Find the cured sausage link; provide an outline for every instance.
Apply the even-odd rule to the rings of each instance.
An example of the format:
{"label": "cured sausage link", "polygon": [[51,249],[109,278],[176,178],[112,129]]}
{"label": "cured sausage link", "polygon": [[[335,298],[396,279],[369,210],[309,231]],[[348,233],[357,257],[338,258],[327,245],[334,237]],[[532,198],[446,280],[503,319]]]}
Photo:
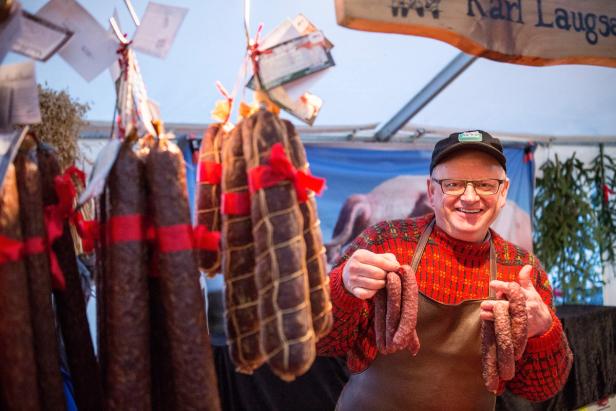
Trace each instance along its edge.
{"label": "cured sausage link", "polygon": [[[30,308],[34,341],[34,352],[36,361],[41,408],[52,410],[64,410],[66,402],[63,391],[63,384],[60,372],[60,363],[58,339],[51,297],[51,278],[47,248],[45,246],[35,252],[26,252],[25,259],[28,277]],[[41,245],[45,244],[46,235],[45,230],[40,176],[35,149],[20,150],[15,160],[19,198],[22,234],[24,239],[40,241]],[[27,145],[27,138],[21,146]]]}
{"label": "cured sausage link", "polygon": [[149,344],[150,332],[148,275],[147,264],[147,245],[143,236],[145,229],[143,221],[146,209],[145,174],[143,161],[133,152],[131,143],[127,140],[123,145],[108,178],[109,207],[108,211],[109,219],[107,223],[110,232],[128,227],[127,221],[136,221],[130,225],[133,230],[138,230],[142,235],[130,240],[110,235],[107,242],[108,260],[105,269],[104,292],[106,308],[107,357],[105,370],[106,410],[132,409],[137,410],[150,410],[151,399],[150,360]]}
{"label": "cured sausage link", "polygon": [[230,355],[238,372],[249,374],[264,363],[266,359],[260,347],[259,295],[254,272],[255,261],[248,191],[248,184],[241,132],[242,127],[240,122],[223,142],[222,151],[223,160],[222,179],[223,201],[226,202],[222,217],[222,267],[225,283],[225,320]]}
{"label": "cured sausage link", "polygon": [[482,375],[486,389],[495,394],[497,393],[499,382],[499,376],[497,358],[496,337],[494,331],[494,325],[492,321],[482,320],[481,327],[481,336],[482,342],[481,346],[482,362]]}
{"label": "cured sausage link", "polygon": [[[329,277],[327,274],[326,255],[321,233],[316,201],[314,192],[309,192],[307,201],[298,203],[303,219],[303,236],[306,246],[306,262],[310,291],[310,299],[313,327],[317,340],[329,332],[333,323],[332,306],[330,295]],[[283,120],[288,138],[290,156],[294,165],[298,170],[308,173],[309,168],[305,150],[300,137],[292,123],[287,120]]]}
{"label": "cured sausage link", "polygon": [[9,244],[21,243],[23,239],[21,234],[19,210],[19,200],[14,166],[10,163],[0,193],[0,238],[5,243],[3,256],[4,261],[0,262],[0,365],[0,409],[12,410],[41,410],[38,393],[36,365],[35,361],[29,301],[28,280],[24,262],[17,251],[7,259]]}
{"label": "cured sausage link", "polygon": [[513,349],[513,344],[511,332],[511,322],[508,310],[508,303],[504,301],[496,301],[494,305],[494,329],[496,338],[498,369],[500,379],[507,381],[513,378],[515,371],[515,365]]}
{"label": "cured sausage link", "polygon": [[[252,189],[251,210],[256,261],[255,275],[260,295],[261,345],[267,356],[269,364],[275,374],[285,381],[291,381],[308,370],[316,358],[315,336],[313,328],[306,264],[306,249],[303,237],[303,218],[297,202],[297,195],[292,181],[284,180],[272,186]],[[260,166],[270,166],[271,148],[279,142],[283,147],[288,147],[285,127],[274,114],[265,110],[259,110],[242,123],[242,133],[245,157],[249,175]]]}
{"label": "cured sausage link", "polygon": [[204,298],[199,281],[200,275],[197,264],[196,254],[192,244],[192,237],[183,158],[178,147],[161,138],[150,151],[146,159],[146,174],[157,240],[161,291],[166,327],[168,334],[177,410],[220,410],[220,402],[205,315]]}
{"label": "cured sausage link", "polygon": [[[66,351],[68,364],[74,388],[75,400],[79,409],[88,411],[101,410],[103,406],[102,387],[98,364],[95,355],[88,323],[84,296],[77,264],[74,245],[68,222],[64,222],[63,235],[52,245],[52,250],[56,253],[61,270],[64,276],[66,286],[64,290],[54,290],[57,314]],[[45,206],[57,204],[58,200],[54,184],[54,178],[60,175],[60,166],[55,155],[49,146],[39,146],[37,152],[42,182],[43,201]]]}
{"label": "cured sausage link", "polygon": [[508,284],[509,290],[509,312],[511,319],[511,331],[513,343],[515,360],[519,360],[522,356],[526,347],[528,336],[528,321],[526,307],[526,298],[519,284],[515,282],[511,282]]}
{"label": "cured sausage link", "polygon": [[[204,226],[209,232],[221,231],[220,198],[221,193],[219,168],[221,161],[221,146],[224,133],[220,124],[216,123],[210,125],[205,132],[200,146],[196,190],[196,219],[197,225]],[[220,250],[199,248],[197,252],[200,269],[212,278],[220,269],[221,259]]]}

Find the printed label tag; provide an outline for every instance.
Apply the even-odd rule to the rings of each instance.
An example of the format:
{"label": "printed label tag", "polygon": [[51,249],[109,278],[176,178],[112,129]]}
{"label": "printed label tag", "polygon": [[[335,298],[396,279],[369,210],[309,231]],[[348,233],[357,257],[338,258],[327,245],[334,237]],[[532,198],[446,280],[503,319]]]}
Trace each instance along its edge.
{"label": "printed label tag", "polygon": [[482,135],[480,132],[476,131],[472,131],[468,132],[463,132],[458,134],[458,140],[461,142],[478,142],[482,141]]}

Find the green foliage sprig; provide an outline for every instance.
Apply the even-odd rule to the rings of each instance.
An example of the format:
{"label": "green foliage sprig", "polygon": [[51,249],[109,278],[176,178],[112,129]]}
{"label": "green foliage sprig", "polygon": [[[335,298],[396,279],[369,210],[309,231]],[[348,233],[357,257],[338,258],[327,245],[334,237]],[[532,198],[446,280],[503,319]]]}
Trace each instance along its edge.
{"label": "green foliage sprig", "polygon": [[[596,181],[598,172],[602,169],[594,163],[588,168],[574,155],[562,163],[557,156],[541,166],[543,177],[537,179],[534,214],[535,221],[534,240],[535,252],[551,275],[555,290],[560,291],[556,301],[564,303],[581,303],[586,302],[599,291],[602,284],[602,251],[615,245],[606,243],[606,235],[600,223],[601,209],[596,207]],[[615,218],[612,212],[612,224]]]}
{"label": "green foliage sprig", "polygon": [[603,143],[599,145],[599,153],[591,163],[588,170],[593,174],[592,183],[595,186],[591,193],[591,201],[597,213],[597,231],[599,248],[604,267],[608,265],[616,266],[616,196],[612,195],[616,193],[616,165],[614,159],[604,153]]}

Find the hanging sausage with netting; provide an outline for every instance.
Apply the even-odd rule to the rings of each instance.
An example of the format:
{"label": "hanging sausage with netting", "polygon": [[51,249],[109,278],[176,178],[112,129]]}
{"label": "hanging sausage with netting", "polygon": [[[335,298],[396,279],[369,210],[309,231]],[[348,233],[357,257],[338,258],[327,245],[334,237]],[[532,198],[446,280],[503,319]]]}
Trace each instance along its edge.
{"label": "hanging sausage with netting", "polygon": [[221,123],[214,123],[209,126],[205,132],[201,143],[197,170],[196,203],[196,221],[195,234],[199,265],[199,269],[211,277],[220,271],[221,257],[219,246],[221,223],[220,205],[221,187],[221,151],[222,141],[226,133]]}
{"label": "hanging sausage with netting", "polygon": [[273,148],[278,146],[278,153],[288,160],[283,147],[288,146],[285,127],[275,114],[262,108],[242,123],[243,148],[248,170],[251,199],[251,214],[255,244],[255,275],[259,293],[259,310],[261,325],[261,346],[274,373],[283,380],[290,381],[303,374],[311,367],[316,355],[306,263],[306,248],[303,237],[304,225],[302,214],[298,205],[296,189],[289,176],[272,166]]}
{"label": "hanging sausage with netting", "polygon": [[222,172],[222,270],[225,282],[225,314],[226,330],[230,355],[238,372],[249,374],[264,363],[265,359],[260,346],[259,293],[257,287],[254,270],[255,266],[254,249],[250,211],[250,201],[245,159],[243,155],[242,124],[240,122],[223,141],[222,150],[223,163]]}
{"label": "hanging sausage with netting", "polygon": [[[329,277],[327,271],[325,250],[323,243],[314,191],[309,191],[305,198],[300,200],[299,207],[303,217],[303,236],[306,247],[306,261],[310,292],[310,300],[313,326],[317,341],[329,332],[333,323],[332,308],[330,297]],[[297,170],[307,175],[309,174],[309,167],[305,150],[300,137],[292,123],[287,120],[283,120],[287,133],[289,145],[288,149],[293,163]],[[323,188],[322,182],[317,191]]]}

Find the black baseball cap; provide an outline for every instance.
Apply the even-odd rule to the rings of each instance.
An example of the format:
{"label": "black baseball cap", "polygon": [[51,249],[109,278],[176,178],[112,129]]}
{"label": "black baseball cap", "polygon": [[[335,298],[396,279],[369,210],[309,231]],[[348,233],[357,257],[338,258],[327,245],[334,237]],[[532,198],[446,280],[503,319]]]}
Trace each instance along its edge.
{"label": "black baseball cap", "polygon": [[430,166],[430,174],[432,174],[434,167],[445,160],[454,153],[466,150],[477,150],[485,152],[495,158],[506,172],[506,159],[503,152],[503,147],[499,139],[493,137],[487,132],[480,130],[467,131],[453,133],[448,137],[437,142],[432,153],[432,158]]}

